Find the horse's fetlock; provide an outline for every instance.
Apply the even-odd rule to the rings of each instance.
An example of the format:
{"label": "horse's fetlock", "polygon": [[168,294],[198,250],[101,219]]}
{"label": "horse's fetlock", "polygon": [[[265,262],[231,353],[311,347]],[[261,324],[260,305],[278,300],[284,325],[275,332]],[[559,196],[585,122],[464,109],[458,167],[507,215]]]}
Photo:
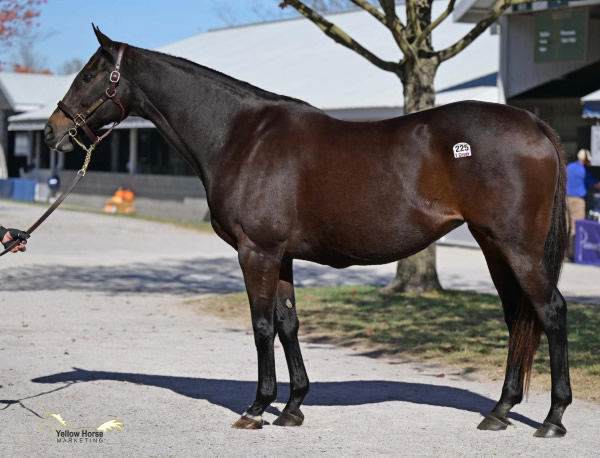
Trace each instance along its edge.
{"label": "horse's fetlock", "polygon": [[309,384],[307,379],[305,382],[297,385],[292,389],[292,393],[291,394],[292,396],[296,396],[304,398],[308,393],[310,389],[310,388]]}
{"label": "horse's fetlock", "polygon": [[262,401],[260,402],[266,406],[268,406],[269,405],[276,400],[277,396],[277,389],[276,387],[272,389],[261,389],[258,393],[258,398]]}

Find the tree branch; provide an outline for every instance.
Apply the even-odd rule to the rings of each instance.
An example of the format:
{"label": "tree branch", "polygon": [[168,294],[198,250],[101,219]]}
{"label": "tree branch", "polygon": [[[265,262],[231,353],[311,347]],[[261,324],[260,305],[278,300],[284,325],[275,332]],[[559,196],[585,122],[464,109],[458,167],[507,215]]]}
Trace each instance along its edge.
{"label": "tree branch", "polygon": [[494,22],[503,14],[505,10],[512,6],[531,2],[542,1],[540,0],[497,0],[493,5],[488,15],[481,20],[464,36],[454,44],[440,51],[436,52],[441,62],[449,59],[453,57],[464,49],[470,44],[479,36]]}
{"label": "tree branch", "polygon": [[398,63],[384,60],[380,58],[359,43],[337,26],[326,19],[321,15],[298,0],[285,0],[280,3],[280,7],[291,6],[316,25],[328,36],[336,42],[360,55],[376,66],[384,70],[397,73],[401,67]]}
{"label": "tree branch", "polygon": [[369,1],[365,0],[349,0],[354,4],[368,12],[380,22],[384,25],[387,25],[385,16],[379,9],[372,5]]}
{"label": "tree branch", "polygon": [[415,49],[408,41],[406,37],[405,27],[400,20],[395,11],[395,0],[379,0],[381,6],[385,15],[385,21],[384,23],[391,32],[397,44],[400,48],[406,58],[416,59],[416,53]]}
{"label": "tree branch", "polygon": [[417,38],[414,43],[415,48],[418,49],[420,45],[435,28],[449,16],[452,12],[454,8],[455,0],[450,0],[446,9],[443,13],[426,27]]}
{"label": "tree branch", "polygon": [[422,33],[421,31],[419,18],[417,12],[415,0],[406,0],[407,25],[411,25],[414,29],[415,35],[417,37]]}

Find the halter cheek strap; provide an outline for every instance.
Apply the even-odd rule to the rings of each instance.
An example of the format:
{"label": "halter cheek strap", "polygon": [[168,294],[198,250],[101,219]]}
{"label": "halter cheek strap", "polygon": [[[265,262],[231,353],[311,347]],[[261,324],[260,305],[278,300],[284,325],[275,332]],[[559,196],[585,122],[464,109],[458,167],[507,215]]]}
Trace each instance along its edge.
{"label": "halter cheek strap", "polygon": [[[102,140],[111,133],[114,128],[125,118],[126,111],[116,91],[120,78],[120,69],[121,63],[126,46],[123,42],[119,49],[114,69],[109,76],[109,86],[101,96],[84,111],[78,113],[63,102],[58,101],[58,108],[69,118],[73,121],[74,125],[69,131],[69,135],[81,146],[87,150],[76,138],[79,127],[83,130],[93,144],[89,147],[92,149]],[[121,109],[121,116],[119,120],[114,122],[112,126],[101,136],[97,136],[87,124],[87,119],[108,100],[112,101]]]}

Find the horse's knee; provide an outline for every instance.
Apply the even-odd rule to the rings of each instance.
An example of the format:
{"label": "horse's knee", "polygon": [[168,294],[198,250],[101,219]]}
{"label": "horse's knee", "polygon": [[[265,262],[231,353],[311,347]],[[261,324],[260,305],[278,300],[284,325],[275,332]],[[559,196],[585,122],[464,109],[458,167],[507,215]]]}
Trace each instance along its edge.
{"label": "horse's knee", "polygon": [[284,344],[283,340],[290,341],[297,338],[299,327],[299,322],[296,316],[295,316],[282,320],[278,321],[277,331]]}
{"label": "horse's knee", "polygon": [[265,318],[258,318],[253,320],[253,329],[256,347],[261,347],[266,344],[273,341],[275,332],[274,325],[272,321]]}

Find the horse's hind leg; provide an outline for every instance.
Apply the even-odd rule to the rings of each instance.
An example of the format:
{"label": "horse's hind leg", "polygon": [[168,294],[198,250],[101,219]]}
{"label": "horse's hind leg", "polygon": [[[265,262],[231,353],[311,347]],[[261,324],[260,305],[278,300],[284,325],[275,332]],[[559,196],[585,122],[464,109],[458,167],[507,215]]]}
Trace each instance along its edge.
{"label": "horse's hind leg", "polygon": [[515,337],[514,328],[520,303],[524,299],[524,295],[509,266],[503,258],[501,253],[494,242],[485,235],[476,231],[471,228],[472,233],[478,242],[484,254],[494,283],[502,303],[505,321],[509,332],[509,346],[505,378],[500,399],[491,412],[487,414],[483,421],[479,424],[478,429],[485,430],[505,430],[510,423],[507,417],[513,406],[521,402],[523,395],[523,369],[521,364],[516,364],[511,357],[515,344]]}
{"label": "horse's hind leg", "polygon": [[275,316],[275,326],[284,350],[289,372],[290,382],[290,397],[282,413],[273,424],[281,426],[299,426],[303,423],[304,417],[301,411],[300,406],[309,390],[309,381],[305,369],[298,339],[299,324],[296,312],[295,300],[293,283],[292,258],[283,260],[278,286]]}
{"label": "horse's hind leg", "polygon": [[[567,307],[566,302],[556,287],[550,279],[543,261],[543,249],[536,250],[527,245],[528,249],[513,249],[505,247],[501,249],[502,257],[509,266],[516,281],[523,295],[515,313],[516,320],[513,325],[505,385],[510,392],[510,382],[517,379],[519,369],[524,376],[530,371],[538,341],[539,329],[543,330],[547,336],[549,345],[552,389],[551,408],[543,424],[534,434],[538,437],[558,437],[567,433],[561,422],[564,411],[571,402],[572,398],[569,376],[568,361],[566,317]],[[503,401],[502,397],[499,404]]]}
{"label": "horse's hind leg", "polygon": [[[535,314],[527,320],[532,324],[537,323],[547,336],[549,347],[551,374],[551,408],[543,424],[535,433],[535,437],[560,437],[566,434],[566,428],[561,424],[563,413],[572,400],[572,395],[569,377],[567,331],[566,322],[567,306],[566,302],[547,274],[543,264],[540,260],[522,252],[518,254],[512,252],[509,256],[509,262],[513,268],[515,275]],[[531,353],[531,362],[525,358],[524,368],[526,372],[531,368],[533,356]],[[519,358],[519,347],[515,351],[517,360]]]}

